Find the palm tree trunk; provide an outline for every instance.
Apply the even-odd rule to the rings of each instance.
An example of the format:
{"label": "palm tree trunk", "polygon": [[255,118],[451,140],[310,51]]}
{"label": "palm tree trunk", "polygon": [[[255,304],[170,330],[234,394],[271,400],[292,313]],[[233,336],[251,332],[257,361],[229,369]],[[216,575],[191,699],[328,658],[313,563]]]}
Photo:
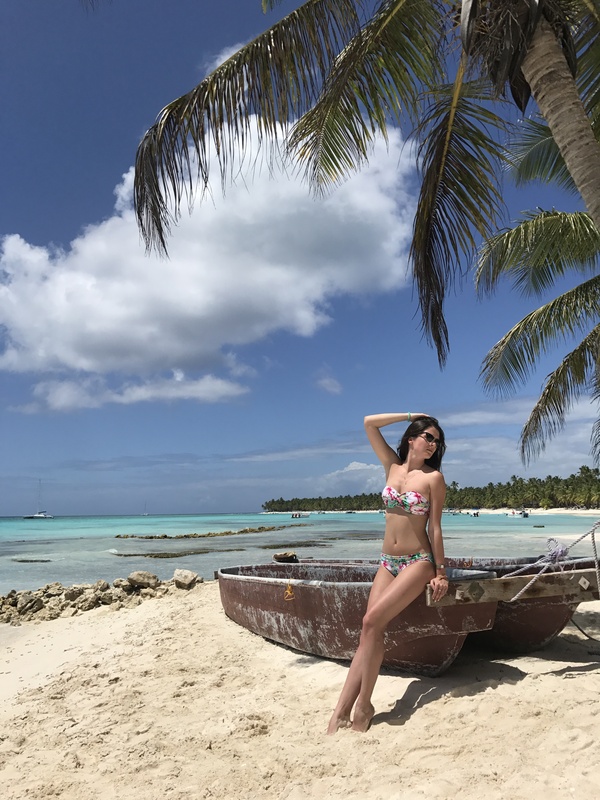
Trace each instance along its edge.
{"label": "palm tree trunk", "polygon": [[544,19],[538,26],[527,54],[522,65],[522,72],[529,85],[539,109],[549,126],[567,167],[596,226],[600,229],[600,146],[594,136],[589,119],[585,111],[563,53],[549,24]]}

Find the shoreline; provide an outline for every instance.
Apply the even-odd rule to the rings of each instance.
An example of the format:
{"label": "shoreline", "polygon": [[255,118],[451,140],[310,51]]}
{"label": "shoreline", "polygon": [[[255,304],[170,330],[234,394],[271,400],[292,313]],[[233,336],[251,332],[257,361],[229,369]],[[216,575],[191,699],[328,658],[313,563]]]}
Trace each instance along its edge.
{"label": "shoreline", "polygon": [[[62,800],[91,800],[142,793],[145,800],[229,797],[233,800],[299,800],[315,798],[382,800],[401,786],[402,797],[412,800],[480,799],[525,800],[540,794],[547,800],[587,794],[595,778],[596,711],[600,682],[598,647],[571,625],[546,649],[523,657],[492,657],[475,650],[464,650],[449,671],[438,678],[421,678],[384,670],[374,692],[376,714],[368,734],[343,730],[327,738],[325,728],[347,672],[347,665],[301,654],[262,639],[229,620],[222,610],[217,582],[211,580],[173,597],[168,595],[116,613],[104,606],[78,617],[22,626],[0,652],[0,776],[5,800],[38,800],[59,795]],[[600,635],[600,600],[580,605],[575,621],[596,638]],[[561,752],[562,770],[556,770],[556,752]]]}
{"label": "shoreline", "polygon": [[[530,516],[539,515],[561,515],[588,516],[598,516],[600,519],[600,508],[592,509],[547,508],[527,508],[526,509]],[[317,511],[299,512],[295,510],[285,511],[268,511],[258,512],[262,515],[289,515],[293,513],[306,513],[310,515],[347,514],[378,514],[383,512],[383,509],[353,510]],[[481,514],[492,515],[512,515],[513,510],[515,517],[520,510],[509,507],[502,507],[495,509],[486,508],[468,509],[452,509],[444,508],[443,513],[445,514],[452,513],[468,515],[474,510]]]}
{"label": "shoreline", "polygon": [[[532,516],[555,515],[567,515],[587,517],[588,516],[596,516],[600,519],[600,509],[576,509],[554,508],[544,509],[532,508],[525,508],[531,518]],[[507,507],[497,509],[486,509],[484,508],[476,509],[479,513],[488,515],[492,514],[507,515],[512,516],[514,511],[514,517],[520,513],[520,510]],[[462,514],[469,514],[470,510],[462,510]],[[446,510],[444,513],[448,513]]]}

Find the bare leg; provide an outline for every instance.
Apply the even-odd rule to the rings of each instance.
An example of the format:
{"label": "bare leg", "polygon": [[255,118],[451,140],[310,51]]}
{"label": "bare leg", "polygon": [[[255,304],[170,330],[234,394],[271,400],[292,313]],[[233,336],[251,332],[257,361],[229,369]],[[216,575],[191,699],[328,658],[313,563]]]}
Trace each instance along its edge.
{"label": "bare leg", "polygon": [[[345,682],[337,704],[329,723],[327,733],[331,735],[341,728],[351,727],[351,712],[360,691],[362,672],[363,646],[361,641],[353,659]],[[387,569],[380,567],[375,577],[369,596],[367,612],[386,589],[395,579]]]}
{"label": "bare leg", "polygon": [[359,649],[361,653],[360,668],[360,687],[355,706],[352,730],[363,732],[367,730],[374,714],[371,698],[385,652],[384,639],[385,630],[390,621],[408,606],[423,590],[432,575],[432,568],[430,562],[418,562],[407,567],[389,583],[368,608],[364,618]]}
{"label": "bare leg", "polygon": [[327,731],[329,735],[334,734],[338,729],[351,727],[351,712],[360,691],[362,674],[363,668],[362,664],[364,648],[359,645],[351,664],[341,693],[338,702],[330,720]]}

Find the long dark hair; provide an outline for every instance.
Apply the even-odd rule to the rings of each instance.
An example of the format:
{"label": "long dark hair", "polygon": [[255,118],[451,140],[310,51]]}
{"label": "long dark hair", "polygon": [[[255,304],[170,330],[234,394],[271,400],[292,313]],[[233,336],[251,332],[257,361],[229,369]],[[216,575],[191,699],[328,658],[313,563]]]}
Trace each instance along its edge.
{"label": "long dark hair", "polygon": [[445,435],[437,419],[429,416],[423,416],[416,419],[409,425],[398,445],[397,452],[401,464],[405,462],[408,455],[409,445],[409,439],[414,438],[424,432],[428,427],[434,427],[438,430],[440,442],[431,458],[425,460],[426,464],[436,470],[440,470],[443,456],[446,450]]}

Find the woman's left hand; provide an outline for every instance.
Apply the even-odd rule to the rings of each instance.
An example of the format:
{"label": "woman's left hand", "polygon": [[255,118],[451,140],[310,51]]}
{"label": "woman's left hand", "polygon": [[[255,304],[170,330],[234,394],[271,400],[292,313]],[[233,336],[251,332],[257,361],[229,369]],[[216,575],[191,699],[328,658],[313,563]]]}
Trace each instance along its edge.
{"label": "woman's left hand", "polygon": [[433,601],[437,601],[444,597],[448,590],[448,582],[447,578],[437,576],[431,580],[429,584],[432,590]]}

